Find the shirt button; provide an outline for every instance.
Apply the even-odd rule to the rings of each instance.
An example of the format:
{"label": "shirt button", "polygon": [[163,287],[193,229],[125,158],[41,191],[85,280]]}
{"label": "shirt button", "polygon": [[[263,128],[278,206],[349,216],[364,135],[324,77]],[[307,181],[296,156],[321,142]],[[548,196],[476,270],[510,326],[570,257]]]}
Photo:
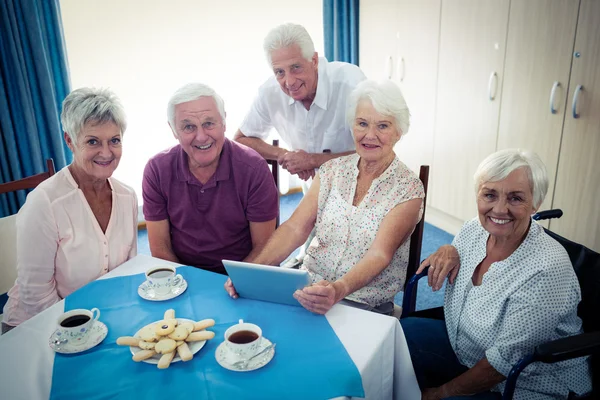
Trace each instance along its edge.
{"label": "shirt button", "polygon": [[108,255],[106,253],[105,258],[108,258]]}
{"label": "shirt button", "polygon": [[105,246],[107,243],[107,242],[103,242]]}
{"label": "shirt button", "polygon": [[204,193],[204,190],[201,190],[201,193]]}

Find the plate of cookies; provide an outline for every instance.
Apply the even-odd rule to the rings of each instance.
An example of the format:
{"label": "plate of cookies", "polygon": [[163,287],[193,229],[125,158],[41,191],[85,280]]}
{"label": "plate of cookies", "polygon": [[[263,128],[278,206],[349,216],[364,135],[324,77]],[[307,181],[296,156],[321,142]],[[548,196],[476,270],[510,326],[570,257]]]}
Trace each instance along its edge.
{"label": "plate of cookies", "polygon": [[137,362],[142,361],[151,364],[156,364],[159,369],[167,369],[171,363],[182,361],[186,362],[192,360],[194,355],[205,345],[206,341],[214,338],[214,332],[205,330],[216,323],[212,318],[199,321],[183,318],[175,318],[175,311],[171,309],[165,312],[163,319],[149,324],[141,328],[132,337],[126,336],[117,339],[117,344],[130,347],[133,360]]}

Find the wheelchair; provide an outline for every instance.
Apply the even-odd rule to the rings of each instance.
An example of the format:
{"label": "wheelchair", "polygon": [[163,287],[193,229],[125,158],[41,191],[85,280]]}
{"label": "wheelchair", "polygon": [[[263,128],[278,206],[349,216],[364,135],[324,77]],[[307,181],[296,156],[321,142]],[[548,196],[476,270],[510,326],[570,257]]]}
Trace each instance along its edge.
{"label": "wheelchair", "polygon": [[[600,399],[600,254],[595,252],[580,244],[571,241],[545,228],[547,234],[559,242],[566,250],[576,273],[581,289],[582,299],[578,307],[578,315],[582,320],[584,334],[564,338],[538,345],[532,353],[522,358],[512,369],[507,378],[502,400],[512,399],[519,375],[528,365],[534,362],[553,363],[585,356],[591,356],[592,384],[592,393],[577,397],[568,397],[583,400]],[[419,311],[415,311],[417,287],[418,280],[427,275],[428,267],[419,274],[415,275],[409,280],[404,294],[402,319],[406,316],[439,319],[444,319],[443,307]],[[560,209],[539,212],[533,216],[533,220],[543,220],[555,218],[560,218],[563,214]]]}

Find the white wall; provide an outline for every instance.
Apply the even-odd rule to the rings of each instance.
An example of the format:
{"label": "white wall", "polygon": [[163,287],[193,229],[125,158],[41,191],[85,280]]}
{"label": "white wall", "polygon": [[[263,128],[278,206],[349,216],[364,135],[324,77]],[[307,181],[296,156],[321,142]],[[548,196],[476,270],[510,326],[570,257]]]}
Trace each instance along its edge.
{"label": "white wall", "polygon": [[224,98],[227,115],[227,136],[231,138],[247,112],[259,86],[272,73],[264,57],[262,46],[263,38],[272,27],[285,22],[294,22],[304,25],[312,36],[317,52],[323,56],[322,0],[304,0],[300,2],[287,2],[263,0],[60,0],[72,85],[73,89],[84,86],[109,87],[121,98],[128,116],[128,127],[124,139],[124,154],[114,176],[133,187],[140,198],[143,169],[148,159],[158,152],[176,144],[166,121],[166,104],[172,93],[183,84],[194,81],[205,83],[211,86]]}

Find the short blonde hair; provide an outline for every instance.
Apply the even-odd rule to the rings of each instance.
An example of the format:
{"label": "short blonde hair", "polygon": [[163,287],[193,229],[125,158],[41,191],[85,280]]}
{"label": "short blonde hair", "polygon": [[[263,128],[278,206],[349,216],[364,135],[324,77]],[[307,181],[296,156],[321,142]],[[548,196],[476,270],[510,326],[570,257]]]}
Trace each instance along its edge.
{"label": "short blonde hair", "polygon": [[517,149],[506,149],[495,152],[482,161],[478,167],[474,175],[475,191],[478,192],[480,187],[483,183],[500,181],[504,179],[512,172],[517,169],[522,167],[526,168],[530,184],[532,191],[534,207],[537,209],[543,202],[547,193],[549,184],[546,168],[539,156],[535,153],[527,150]]}

